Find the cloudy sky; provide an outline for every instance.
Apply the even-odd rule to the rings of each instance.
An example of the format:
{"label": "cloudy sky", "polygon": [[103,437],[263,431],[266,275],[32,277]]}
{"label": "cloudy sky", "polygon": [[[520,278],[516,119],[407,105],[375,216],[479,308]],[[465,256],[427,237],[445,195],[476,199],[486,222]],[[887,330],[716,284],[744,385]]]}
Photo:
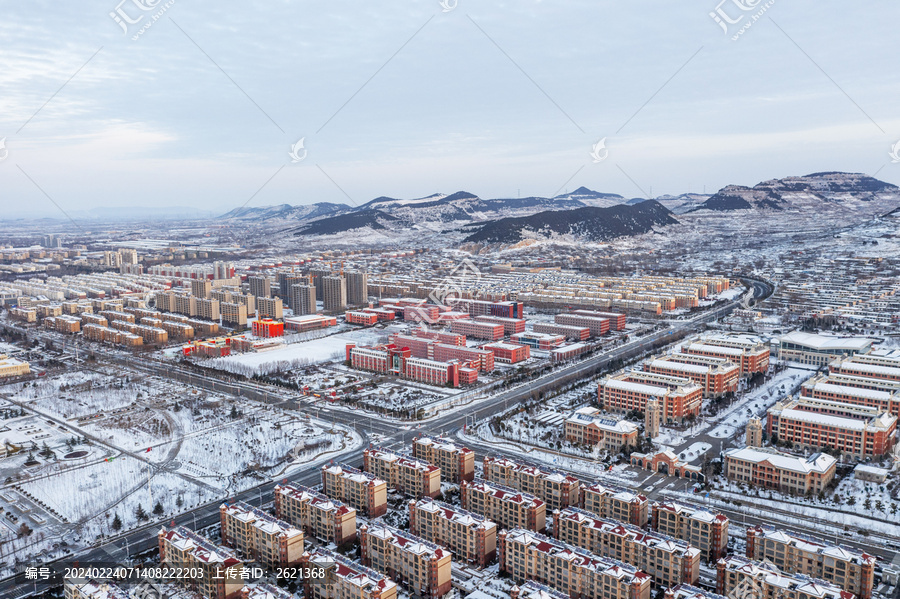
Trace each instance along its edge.
{"label": "cloudy sky", "polygon": [[[0,26],[0,139],[0,196],[4,214],[59,214],[59,208],[70,211],[112,206],[191,206],[223,212],[236,207],[324,201],[362,203],[377,196],[414,197],[466,189],[483,197],[546,196],[583,186],[630,197],[681,193],[826,170],[865,172],[900,185],[900,167],[888,155],[900,136],[900,58],[893,35],[900,9],[896,0],[872,0],[863,11],[845,3],[804,0],[694,0],[688,2],[573,0],[353,2],[343,0],[197,3],[180,0],[90,0],[76,2],[6,1]],[[294,163],[288,152],[303,137],[303,147]],[[592,146],[605,137],[604,148],[591,158]]]}

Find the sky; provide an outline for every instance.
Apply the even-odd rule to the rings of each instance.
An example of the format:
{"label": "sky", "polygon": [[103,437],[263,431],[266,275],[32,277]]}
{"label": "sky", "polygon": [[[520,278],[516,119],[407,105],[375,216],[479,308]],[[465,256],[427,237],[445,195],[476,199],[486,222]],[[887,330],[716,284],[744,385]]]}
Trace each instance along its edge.
{"label": "sky", "polygon": [[408,198],[465,190],[486,198],[557,195],[581,186],[628,197],[713,191],[729,184],[752,185],[762,180],[831,170],[867,173],[900,185],[900,162],[888,155],[900,138],[900,57],[893,34],[900,11],[897,0],[872,0],[863,11],[845,3],[798,0],[692,0],[687,2],[574,0],[352,2],[344,0],[192,3],[181,0],[87,0],[79,2],[5,1],[0,31],[0,213],[53,216],[112,207],[143,206],[192,207],[222,214],[234,208],[327,201],[359,205],[377,196]]}

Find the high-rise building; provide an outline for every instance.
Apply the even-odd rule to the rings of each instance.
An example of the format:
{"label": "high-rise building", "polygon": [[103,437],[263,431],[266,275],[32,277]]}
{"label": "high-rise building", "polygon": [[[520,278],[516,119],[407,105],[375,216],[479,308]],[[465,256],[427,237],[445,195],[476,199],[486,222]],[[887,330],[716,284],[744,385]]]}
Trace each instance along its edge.
{"label": "high-rise building", "polygon": [[213,271],[214,279],[231,279],[234,275],[234,267],[231,262],[223,261],[215,261]]}
{"label": "high-rise building", "polygon": [[345,274],[347,289],[347,301],[350,306],[358,306],[365,305],[368,301],[368,273],[364,272],[347,272]]}
{"label": "high-rise building", "polygon": [[322,277],[323,297],[324,307],[326,311],[344,311],[347,306],[347,280],[342,276],[327,276]]}
{"label": "high-rise building", "polygon": [[316,313],[316,290],[314,286],[303,284],[293,284],[290,289],[289,298],[288,302],[295,315],[307,315]]}
{"label": "high-rise building", "polygon": [[122,260],[122,264],[131,264],[133,265],[138,264],[138,255],[136,249],[125,248],[119,250]]}
{"label": "high-rise building", "polygon": [[61,237],[57,234],[50,234],[42,236],[42,246],[46,248],[62,248],[62,241]]}
{"label": "high-rise building", "polygon": [[209,298],[212,290],[212,283],[207,279],[193,279],[191,282],[191,294],[196,297],[205,299]]}
{"label": "high-rise building", "polygon": [[646,400],[645,417],[645,433],[648,438],[652,439],[658,436],[660,432],[660,426],[661,422],[662,410],[659,400],[655,395]]}
{"label": "high-rise building", "polygon": [[278,272],[277,277],[279,290],[277,295],[287,302],[289,306],[293,307],[290,302],[291,286],[298,284],[303,284],[308,283],[308,278],[291,272]]}
{"label": "high-rise building", "polygon": [[323,278],[333,275],[331,269],[319,269],[310,269],[309,274],[312,279],[311,284],[315,285],[317,296],[322,298],[324,294]]}
{"label": "high-rise building", "polygon": [[271,280],[267,277],[249,277],[248,279],[250,296],[251,295],[258,298],[267,298],[271,297]]}
{"label": "high-rise building", "polygon": [[265,319],[263,318],[279,319],[283,319],[283,303],[281,298],[263,297],[256,297],[257,307],[257,312],[258,318]]}

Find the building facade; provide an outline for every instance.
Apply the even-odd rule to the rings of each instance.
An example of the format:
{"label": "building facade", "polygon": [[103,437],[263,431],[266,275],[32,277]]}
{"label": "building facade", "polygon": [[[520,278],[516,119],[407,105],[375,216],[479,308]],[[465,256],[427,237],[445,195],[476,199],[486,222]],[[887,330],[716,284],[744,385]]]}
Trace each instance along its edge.
{"label": "building facade", "polygon": [[288,485],[277,485],[274,490],[276,516],[302,529],[307,534],[327,542],[333,542],[338,548],[356,540],[356,509],[337,501],[303,486],[286,484]]}
{"label": "building facade", "polygon": [[241,501],[230,504],[224,504],[219,507],[222,544],[238,549],[241,553],[270,568],[295,565],[300,561],[304,551],[304,535],[301,530]]}
{"label": "building facade", "polygon": [[442,481],[457,484],[463,481],[470,481],[474,479],[475,473],[475,452],[470,449],[456,444],[450,440],[442,438],[415,437],[412,444],[412,453],[415,458],[432,464],[440,468]]}
{"label": "building facade", "polygon": [[460,483],[460,499],[464,509],[479,514],[506,529],[521,528],[540,532],[546,528],[546,504],[535,496],[506,486],[477,479],[471,482]]}
{"label": "building facade", "polygon": [[746,447],[741,449],[730,449],[723,452],[725,476],[730,480],[736,481],[793,494],[816,494],[823,491],[834,478],[837,461],[831,456],[819,452],[808,457],[800,457],[782,453],[773,449],[755,448]]}
{"label": "building facade", "polygon": [[502,457],[485,456],[483,460],[483,467],[484,479],[489,482],[500,484],[529,493],[541,499],[550,510],[559,509],[573,505],[577,505],[580,499],[580,481],[573,476],[524,462],[518,462]]}
{"label": "building facade", "polygon": [[394,580],[403,584],[416,596],[436,599],[444,596],[451,588],[451,552],[440,546],[410,534],[382,524],[362,525],[360,532],[361,562],[366,566],[382,572]]}
{"label": "building facade", "polygon": [[449,548],[457,559],[464,560],[482,567],[486,566],[495,559],[498,527],[495,523],[481,515],[429,499],[411,500],[409,504],[410,532],[429,541]]}
{"label": "building facade", "polygon": [[403,454],[397,454],[381,448],[371,447],[363,451],[364,470],[387,482],[391,487],[399,492],[418,498],[423,497],[436,498],[440,493],[441,471],[440,467],[434,465]]}
{"label": "building facade", "polygon": [[325,495],[338,499],[365,515],[371,518],[379,517],[387,512],[387,482],[368,472],[358,470],[347,465],[336,465],[322,466],[322,490]]}
{"label": "building facade", "polygon": [[652,505],[651,527],[655,530],[663,534],[686,541],[701,552],[703,559],[713,563],[726,554],[728,541],[729,519],[724,514],[700,507],[692,506],[672,501],[656,502]]}

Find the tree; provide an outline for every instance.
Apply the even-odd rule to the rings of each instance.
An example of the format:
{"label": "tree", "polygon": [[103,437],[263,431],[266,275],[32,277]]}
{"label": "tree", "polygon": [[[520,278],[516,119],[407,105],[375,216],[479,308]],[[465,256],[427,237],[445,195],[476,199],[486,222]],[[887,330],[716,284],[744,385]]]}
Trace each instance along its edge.
{"label": "tree", "polygon": [[143,521],[149,519],[148,515],[141,504],[138,505],[135,511],[135,516],[139,519],[137,520]]}
{"label": "tree", "polygon": [[176,505],[179,509],[183,506],[184,502],[182,495],[179,494],[176,498]]}
{"label": "tree", "polygon": [[866,511],[870,511],[872,506],[871,499],[867,497],[864,502],[863,506]]}
{"label": "tree", "polygon": [[153,509],[153,514],[157,516],[161,516],[164,512],[164,509],[160,501],[157,501]]}
{"label": "tree", "polygon": [[111,525],[113,529],[117,532],[122,528],[123,524],[118,514],[116,513],[112,523]]}

